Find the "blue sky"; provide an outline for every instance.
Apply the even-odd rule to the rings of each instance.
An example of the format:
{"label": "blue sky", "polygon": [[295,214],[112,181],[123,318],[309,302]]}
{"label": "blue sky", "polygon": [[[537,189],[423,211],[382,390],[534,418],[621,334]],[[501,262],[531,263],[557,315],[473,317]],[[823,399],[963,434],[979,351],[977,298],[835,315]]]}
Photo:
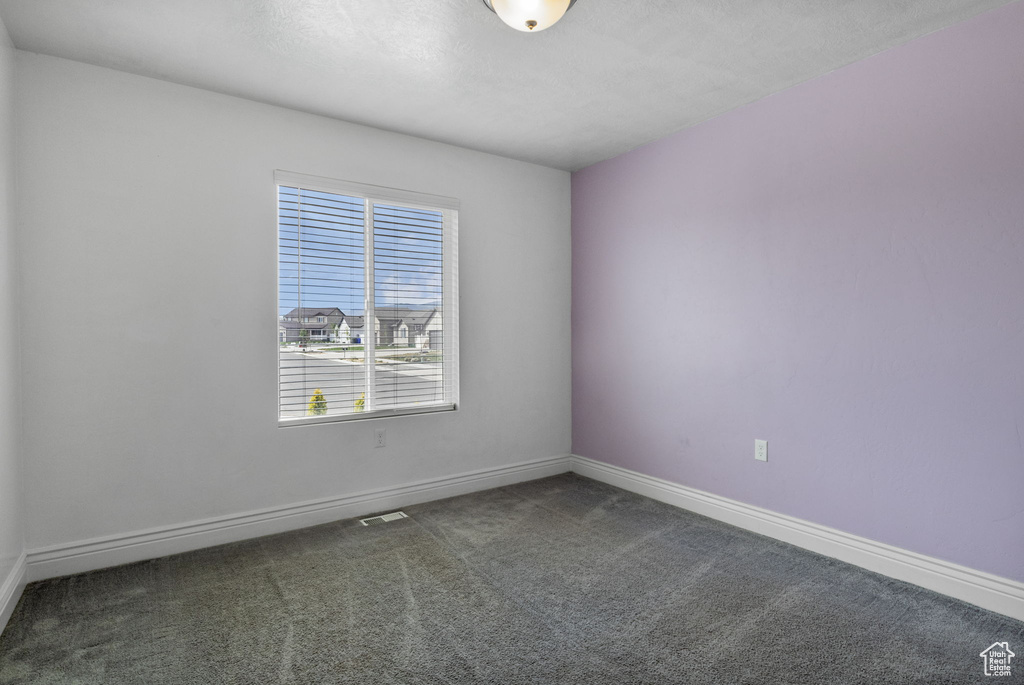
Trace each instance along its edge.
{"label": "blue sky", "polygon": [[[306,307],[337,307],[347,314],[361,314],[364,308],[364,203],[362,198],[281,186],[279,192],[279,316],[300,305]],[[441,305],[442,233],[443,218],[441,212],[378,204],[373,206],[375,287],[375,306],[379,308],[390,306],[428,307]],[[300,279],[298,264],[300,253],[302,266]]]}

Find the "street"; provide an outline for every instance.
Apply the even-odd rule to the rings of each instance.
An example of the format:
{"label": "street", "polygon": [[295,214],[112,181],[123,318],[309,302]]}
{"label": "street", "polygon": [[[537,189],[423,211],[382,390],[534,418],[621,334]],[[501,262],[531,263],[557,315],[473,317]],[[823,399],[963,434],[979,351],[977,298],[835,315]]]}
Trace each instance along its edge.
{"label": "street", "polygon": [[[281,352],[280,417],[297,417],[306,415],[310,399],[317,388],[321,389],[326,400],[328,414],[352,413],[356,402],[365,391],[365,379],[364,364],[321,353],[311,352]],[[438,401],[442,400],[441,363],[393,362],[381,359],[375,366],[376,407],[380,408]],[[369,412],[371,408],[368,402],[364,409]]]}

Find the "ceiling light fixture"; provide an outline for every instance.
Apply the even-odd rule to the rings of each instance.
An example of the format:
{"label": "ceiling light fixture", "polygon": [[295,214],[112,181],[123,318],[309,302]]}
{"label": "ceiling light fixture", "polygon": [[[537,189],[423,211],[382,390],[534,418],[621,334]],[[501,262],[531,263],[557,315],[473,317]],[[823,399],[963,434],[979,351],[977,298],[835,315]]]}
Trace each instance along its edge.
{"label": "ceiling light fixture", "polygon": [[527,32],[536,32],[546,29],[558,22],[568,9],[574,4],[577,0],[483,0],[484,4],[495,13],[504,23],[517,30]]}

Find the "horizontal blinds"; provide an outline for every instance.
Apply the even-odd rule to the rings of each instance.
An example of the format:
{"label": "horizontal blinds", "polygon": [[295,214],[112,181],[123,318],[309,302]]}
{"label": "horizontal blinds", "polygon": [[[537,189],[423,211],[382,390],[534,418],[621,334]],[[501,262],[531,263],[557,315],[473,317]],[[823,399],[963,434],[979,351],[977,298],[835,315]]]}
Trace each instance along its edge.
{"label": "horizontal blinds", "polygon": [[292,185],[279,185],[279,418],[352,417],[404,410],[417,411],[454,403],[454,325],[445,307],[446,263],[446,229],[454,210],[378,202],[361,197]]}
{"label": "horizontal blinds", "polygon": [[282,418],[318,415],[342,411],[353,411],[365,387],[365,368],[357,363],[340,363],[330,347],[359,339],[358,322],[348,312],[360,312],[364,307],[365,273],[364,255],[365,233],[365,204],[364,199],[320,191],[281,186],[279,190],[279,335],[280,351],[279,374],[279,413]]}
{"label": "horizontal blinds", "polygon": [[[444,403],[447,395],[444,380],[443,238],[443,212],[376,203],[373,207],[374,279],[374,312],[379,325],[378,352],[380,363],[374,365],[376,379],[375,402],[382,408]],[[410,349],[415,353],[400,365],[388,364],[387,349]]]}

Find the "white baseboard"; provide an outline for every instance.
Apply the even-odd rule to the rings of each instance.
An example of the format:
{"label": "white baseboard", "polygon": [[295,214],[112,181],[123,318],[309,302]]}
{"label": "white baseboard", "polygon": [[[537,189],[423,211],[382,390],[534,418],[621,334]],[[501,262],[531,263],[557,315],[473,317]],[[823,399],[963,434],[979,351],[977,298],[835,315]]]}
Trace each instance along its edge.
{"label": "white baseboard", "polygon": [[15,609],[26,583],[26,555],[23,551],[8,576],[0,585],[0,633],[2,633]]}
{"label": "white baseboard", "polygon": [[27,577],[29,582],[104,568],[287,531],[320,524],[564,473],[569,470],[569,456],[559,456],[396,486],[249,512],[29,550],[27,554]]}
{"label": "white baseboard", "polygon": [[1024,620],[1024,583],[1018,582],[884,544],[813,523],[583,457],[572,455],[570,459],[572,472],[761,534],[974,604],[983,608],[1020,620]]}
{"label": "white baseboard", "polygon": [[29,550],[0,587],[0,631],[13,611],[25,583],[128,563],[305,527],[574,471],[578,474],[688,510],[968,602],[1019,620],[1024,620],[1024,583],[1013,581],[712,494],[583,457],[572,455],[538,460],[386,488],[158,528]]}

